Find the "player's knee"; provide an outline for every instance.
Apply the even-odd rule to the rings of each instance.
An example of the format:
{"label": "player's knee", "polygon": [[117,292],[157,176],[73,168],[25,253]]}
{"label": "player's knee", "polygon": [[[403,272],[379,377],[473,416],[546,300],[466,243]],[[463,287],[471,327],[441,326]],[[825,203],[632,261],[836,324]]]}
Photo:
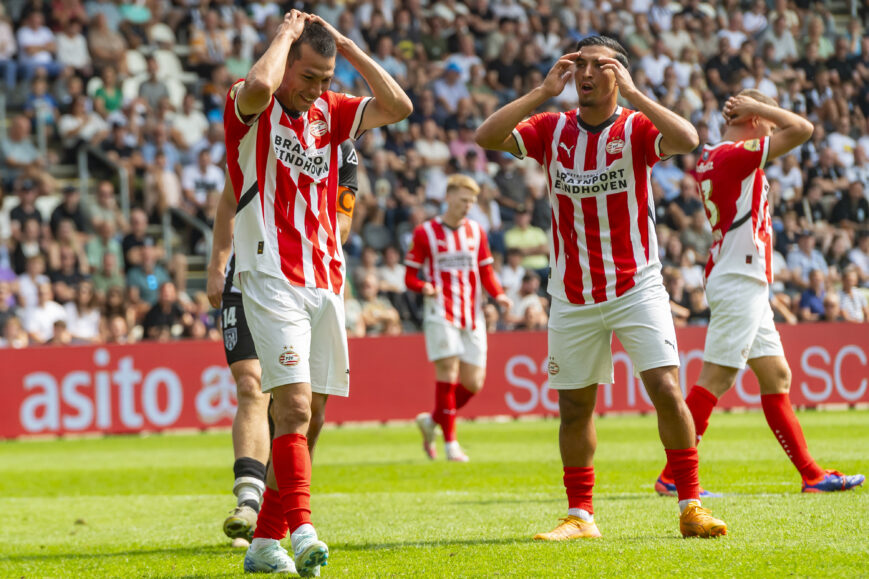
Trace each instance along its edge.
{"label": "player's knee", "polygon": [[310,424],[312,415],[310,405],[306,397],[301,396],[283,398],[279,401],[276,399],[272,409],[273,417],[276,427],[276,432],[298,432],[303,434],[307,432],[308,425]]}
{"label": "player's knee", "polygon": [[268,400],[268,395],[262,392],[261,387],[260,380],[251,375],[246,375],[239,378],[236,385],[238,405],[240,406],[257,405]]}
{"label": "player's knee", "polygon": [[789,391],[792,378],[792,372],[787,364],[780,364],[775,369],[772,382],[773,390],[774,393],[785,393]]}

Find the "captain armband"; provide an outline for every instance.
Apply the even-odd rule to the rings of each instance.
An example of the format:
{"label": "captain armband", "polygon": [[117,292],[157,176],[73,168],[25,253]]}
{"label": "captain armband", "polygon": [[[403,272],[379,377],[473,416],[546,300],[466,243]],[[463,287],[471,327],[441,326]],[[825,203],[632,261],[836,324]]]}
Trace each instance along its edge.
{"label": "captain armband", "polygon": [[356,193],[352,190],[343,186],[338,186],[337,205],[337,212],[344,214],[352,218],[356,199]]}

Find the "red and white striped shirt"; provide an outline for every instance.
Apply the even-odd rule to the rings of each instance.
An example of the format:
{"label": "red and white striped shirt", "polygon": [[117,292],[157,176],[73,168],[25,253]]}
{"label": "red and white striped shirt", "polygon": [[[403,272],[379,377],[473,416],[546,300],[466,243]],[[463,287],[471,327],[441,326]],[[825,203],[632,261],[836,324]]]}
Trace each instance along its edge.
{"label": "red and white striped shirt", "polygon": [[445,321],[460,328],[471,330],[484,323],[482,307],[483,301],[480,274],[480,268],[492,263],[493,259],[485,232],[477,222],[465,218],[455,230],[444,224],[441,218],[437,217],[417,226],[413,234],[412,244],[404,260],[408,267],[424,270],[425,279],[433,284],[437,291],[436,296],[426,298],[425,321]]}
{"label": "red and white striped shirt", "polygon": [[578,118],[577,111],[538,114],[520,123],[513,132],[522,158],[528,155],[542,165],[547,175],[552,211],[552,223],[549,294],[576,304],[601,303],[621,296],[633,288],[661,279],[654,219],[654,209],[651,191],[651,168],[660,158],[660,133],[644,114],[618,107],[612,117],[600,127],[589,127]]}
{"label": "red and white striped shirt", "polygon": [[255,119],[246,123],[237,109],[235,98],[244,81],[238,81],[227,96],[224,118],[226,138],[228,171],[239,203],[235,222],[234,241],[237,273],[254,270],[280,277],[285,276],[292,285],[328,289],[340,295],[343,291],[345,264],[337,229],[336,209],[340,144],[348,138],[357,138],[367,99],[327,91],[319,97],[308,111],[297,116],[289,115],[273,96],[267,108]]}
{"label": "red and white striped shirt", "polygon": [[713,230],[714,240],[706,267],[707,280],[716,275],[733,274],[746,276],[768,283],[772,283],[772,228],[767,195],[769,187],[763,168],[768,156],[769,138],[735,142],[724,142],[714,146],[705,145],[697,164],[698,183],[708,219]]}

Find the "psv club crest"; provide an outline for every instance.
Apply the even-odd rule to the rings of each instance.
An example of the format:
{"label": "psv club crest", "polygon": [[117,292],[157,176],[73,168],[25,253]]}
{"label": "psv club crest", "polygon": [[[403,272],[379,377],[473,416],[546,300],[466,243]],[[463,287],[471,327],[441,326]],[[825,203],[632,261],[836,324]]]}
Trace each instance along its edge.
{"label": "psv club crest", "polygon": [[621,139],[614,139],[606,144],[606,153],[613,155],[620,153],[624,149],[625,145],[625,141]]}
{"label": "psv club crest", "polygon": [[289,349],[285,349],[279,356],[279,363],[284,366],[291,367],[296,366],[300,360],[300,356],[290,347]]}
{"label": "psv club crest", "polygon": [[237,328],[228,328],[224,330],[224,342],[226,350],[231,351],[236,347],[238,339],[237,336]]}
{"label": "psv club crest", "polygon": [[322,136],[327,133],[328,128],[327,123],[322,120],[318,120],[313,122],[309,124],[309,131],[310,135],[316,138]]}

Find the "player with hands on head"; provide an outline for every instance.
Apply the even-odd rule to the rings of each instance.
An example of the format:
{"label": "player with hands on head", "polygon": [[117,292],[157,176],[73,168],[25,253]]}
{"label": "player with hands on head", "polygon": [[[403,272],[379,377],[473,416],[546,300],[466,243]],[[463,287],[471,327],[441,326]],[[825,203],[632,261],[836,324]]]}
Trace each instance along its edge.
{"label": "player with hands on head", "polygon": [[[327,395],[349,395],[349,364],[343,298],[346,268],[340,242],[337,212],[339,197],[337,168],[340,145],[346,139],[356,139],[367,130],[405,119],[413,109],[410,100],[391,76],[357,46],[317,16],[293,10],[286,14],[268,48],[243,79],[231,86],[224,115],[228,171],[233,184],[229,204],[235,206],[234,243],[236,266],[234,282],[240,287],[246,316],[262,369],[261,389],[272,394],[275,429],[271,456],[276,486],[267,486],[244,566],[247,572],[289,572],[294,568],[301,576],[315,576],[328,557],[328,546],[319,538],[311,522],[310,496],[311,462],[307,436],[314,409],[324,405]],[[365,78],[373,97],[354,97],[329,91],[338,52]],[[293,554],[291,558],[279,543],[289,530]]]}
{"label": "player with hands on head", "polygon": [[[711,312],[700,376],[686,398],[694,422],[698,442],[707,429],[711,414],[720,397],[734,386],[739,371],[748,364],[758,379],[765,418],[777,439],[801,475],[803,492],[825,492],[847,490],[862,484],[865,477],[820,468],[810,454],[799,422],[792,409],[789,397],[791,374],[775,324],[769,298],[769,286],[772,282],[772,226],[767,195],[769,187],[763,168],[770,160],[786,155],[810,139],[814,126],[803,117],[779,107],[774,100],[752,88],[728,99],[722,111],[727,123],[721,144],[703,146],[697,164],[698,184],[714,239],[706,269],[706,294]],[[672,466],[669,462],[655,484],[656,492],[671,496],[675,491]]]}
{"label": "player with hands on head", "polygon": [[[550,248],[551,279],[547,289],[553,298],[548,329],[549,387],[558,391],[560,416],[559,442],[563,466],[563,479],[568,499],[568,515],[553,531],[536,535],[537,540],[559,540],[600,537],[593,515],[592,494],[595,478],[593,464],[596,440],[593,418],[599,383],[613,383],[614,373],[610,338],[614,332],[626,350],[658,413],[658,432],[674,470],[681,512],[679,529],[684,536],[710,537],[726,534],[726,525],[701,506],[694,428],[677,380],[679,360],[675,331],[663,283],[656,239],[650,170],[660,159],[694,150],[700,139],[691,123],[647,97],[636,88],[628,72],[627,52],[615,39],[595,35],[578,42],[577,51],[563,56],[554,64],[541,85],[495,112],[478,129],[475,140],[484,148],[510,152],[520,158],[531,156],[548,174],[553,227]],[[558,96],[572,78],[579,96],[578,110],[530,115],[550,98]],[[629,110],[618,105],[620,95],[637,110]]]}
{"label": "player with hands on head", "polygon": [[[418,414],[416,421],[422,433],[424,451],[431,460],[436,458],[435,442],[436,426],[440,426],[443,434],[447,461],[467,462],[468,458],[456,439],[456,413],[482,389],[485,378],[487,351],[487,336],[483,308],[484,300],[483,289],[491,295],[503,310],[509,310],[512,304],[495,276],[492,256],[485,231],[479,224],[466,217],[480,193],[480,186],[469,176],[458,174],[448,178],[446,193],[446,208],[443,214],[418,225],[413,233],[412,244],[405,259],[406,269],[405,280],[408,290],[419,292],[425,296],[424,315],[424,328],[427,356],[435,365],[436,381],[436,398],[433,412]],[[425,279],[418,279],[420,269]]]}
{"label": "player with hands on head", "polygon": [[[236,385],[237,410],[233,420],[232,435],[235,460],[233,466],[234,477],[233,492],[237,499],[237,505],[223,523],[224,533],[233,540],[233,546],[248,547],[254,531],[267,479],[274,481],[273,471],[267,467],[273,426],[267,415],[270,397],[261,390],[261,368],[245,314],[240,290],[233,282],[236,261],[232,253],[232,233],[234,225],[234,194],[228,190],[233,185],[226,175],[224,196],[218,205],[214,223],[211,259],[208,266],[207,293],[211,306],[220,309],[226,359]],[[351,140],[341,143],[337,205],[337,221],[342,245],[349,236],[358,182],[357,178],[358,156]],[[325,419],[325,399],[312,398],[312,415],[306,436],[311,457]]]}

